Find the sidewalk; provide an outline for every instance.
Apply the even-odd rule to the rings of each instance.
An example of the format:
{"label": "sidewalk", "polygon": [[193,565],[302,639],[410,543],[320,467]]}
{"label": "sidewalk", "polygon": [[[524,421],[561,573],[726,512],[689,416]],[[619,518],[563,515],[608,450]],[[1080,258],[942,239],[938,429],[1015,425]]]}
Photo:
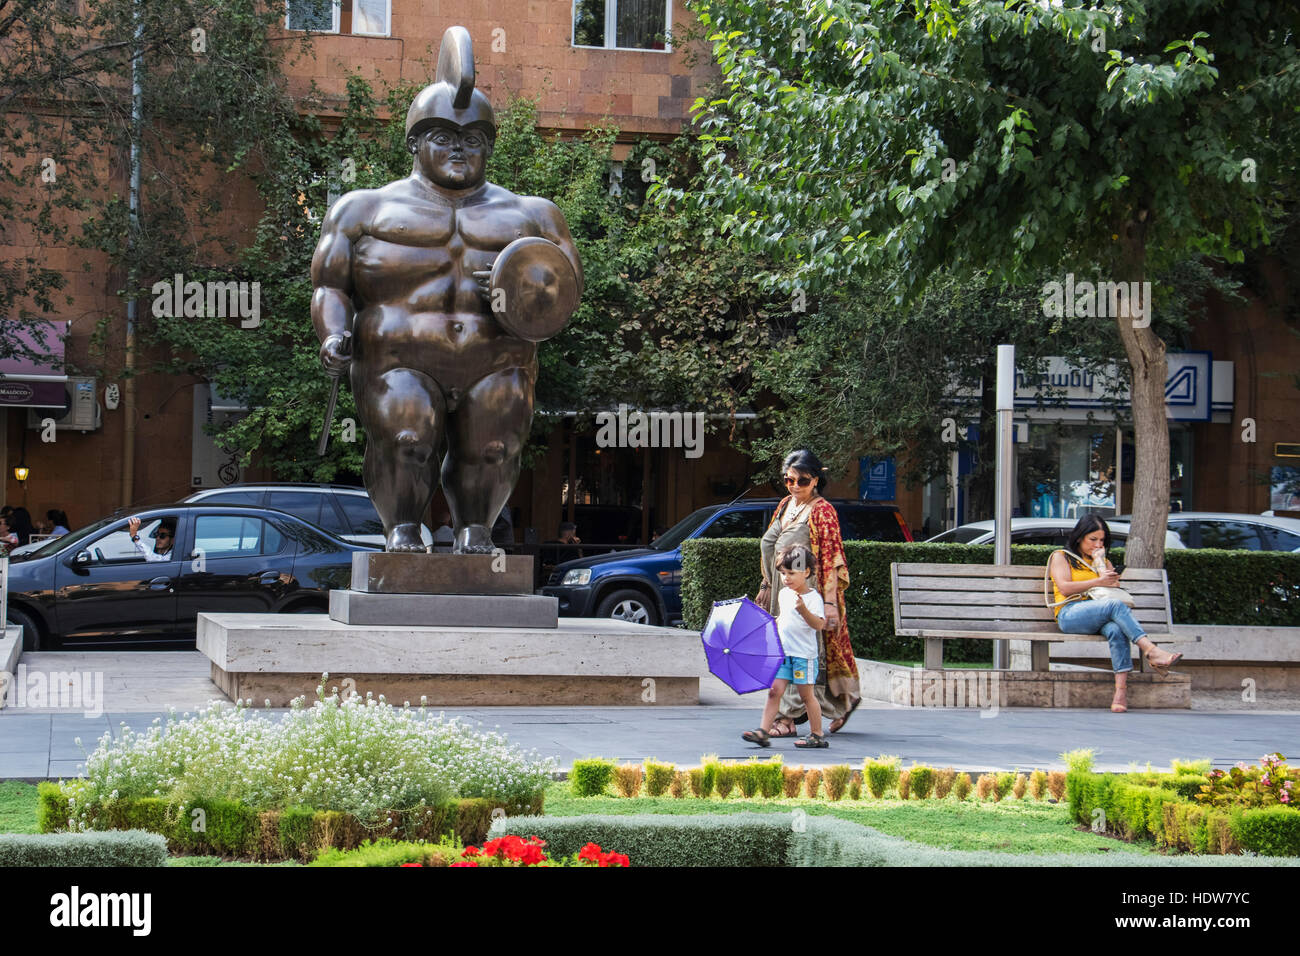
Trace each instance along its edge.
{"label": "sidewalk", "polygon": [[[680,765],[696,765],[703,753],[733,760],[780,753],[788,763],[821,766],[840,763],[859,765],[864,758],[896,753],[909,766],[913,761],[970,772],[1063,768],[1058,756],[1063,750],[1094,748],[1097,770],[1126,770],[1131,763],[1167,768],[1170,760],[1210,758],[1216,767],[1255,762],[1264,754],[1286,748],[1300,737],[1300,712],[1267,708],[1293,706],[1294,700],[1262,697],[1251,705],[1220,695],[1199,700],[1192,711],[1131,711],[1123,716],[1100,710],[1006,708],[996,712],[963,709],[903,708],[865,700],[843,732],[829,737],[829,749],[804,752],[782,739],[764,751],[739,739],[741,732],[757,724],[763,699],[758,693],[740,697],[710,675],[701,679],[700,706],[445,708],[441,712],[502,731],[516,744],[553,757],[567,770],[573,760],[591,755],[637,762],[649,756]],[[28,673],[102,674],[102,714],[84,717],[80,710],[9,706],[0,711],[0,778],[38,779],[76,776],[85,755],[75,738],[90,752],[100,737],[123,722],[140,732],[172,706],[182,713],[224,696],[210,680],[208,659],[196,652],[30,653],[21,659]]]}

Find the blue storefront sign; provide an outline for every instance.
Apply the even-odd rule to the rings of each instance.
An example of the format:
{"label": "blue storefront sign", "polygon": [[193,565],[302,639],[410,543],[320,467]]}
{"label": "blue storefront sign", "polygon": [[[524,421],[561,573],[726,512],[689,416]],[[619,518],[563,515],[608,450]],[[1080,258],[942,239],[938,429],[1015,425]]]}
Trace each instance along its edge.
{"label": "blue storefront sign", "polygon": [[893,457],[877,460],[864,457],[859,459],[859,497],[864,500],[883,501],[893,501],[896,496],[896,471]]}

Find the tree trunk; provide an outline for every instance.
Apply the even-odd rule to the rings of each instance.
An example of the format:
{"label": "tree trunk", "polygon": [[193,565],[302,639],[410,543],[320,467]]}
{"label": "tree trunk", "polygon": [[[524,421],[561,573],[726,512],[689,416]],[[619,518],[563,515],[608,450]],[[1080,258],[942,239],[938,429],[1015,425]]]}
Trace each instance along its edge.
{"label": "tree trunk", "polygon": [[[1170,447],[1165,396],[1167,365],[1165,345],[1148,324],[1144,329],[1135,327],[1132,303],[1123,298],[1116,316],[1119,333],[1131,366],[1131,400],[1136,446],[1132,517],[1125,557],[1125,565],[1141,568],[1159,568],[1163,566],[1169,502],[1170,479],[1169,464]],[[1145,246],[1146,210],[1141,210],[1118,229],[1120,237],[1119,281],[1138,283],[1139,290],[1146,277]],[[1137,320],[1149,323],[1152,317],[1151,304],[1148,300],[1144,317]]]}

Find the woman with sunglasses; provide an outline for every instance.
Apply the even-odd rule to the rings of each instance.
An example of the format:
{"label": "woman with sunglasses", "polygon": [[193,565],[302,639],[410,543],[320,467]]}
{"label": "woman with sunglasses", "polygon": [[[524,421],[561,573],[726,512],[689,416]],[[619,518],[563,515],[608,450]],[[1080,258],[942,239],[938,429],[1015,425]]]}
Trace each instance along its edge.
{"label": "woman with sunglasses", "polygon": [[[773,615],[777,614],[775,581],[779,581],[775,556],[795,544],[810,548],[815,558],[815,584],[825,603],[826,629],[819,634],[819,659],[816,697],[832,734],[842,728],[860,702],[859,679],[845,616],[844,594],[848,585],[848,574],[837,514],[833,505],[819,493],[826,485],[825,467],[808,448],[791,453],[782,464],[788,495],[779,503],[771,523],[761,541],[762,584],[757,601]],[[773,726],[767,729],[771,737],[796,737],[795,725],[806,718],[806,708],[797,691],[787,688]]]}

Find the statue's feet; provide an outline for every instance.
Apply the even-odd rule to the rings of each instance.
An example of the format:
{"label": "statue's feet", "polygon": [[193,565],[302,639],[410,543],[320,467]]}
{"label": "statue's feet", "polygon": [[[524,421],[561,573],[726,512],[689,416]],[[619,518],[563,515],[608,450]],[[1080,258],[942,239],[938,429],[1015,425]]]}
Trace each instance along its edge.
{"label": "statue's feet", "polygon": [[491,538],[491,530],[487,525],[471,524],[462,528],[457,532],[453,553],[462,554],[492,554],[496,550]]}
{"label": "statue's feet", "polygon": [[386,543],[386,551],[399,553],[426,552],[426,547],[422,541],[420,525],[416,523],[397,524],[388,535]]}

